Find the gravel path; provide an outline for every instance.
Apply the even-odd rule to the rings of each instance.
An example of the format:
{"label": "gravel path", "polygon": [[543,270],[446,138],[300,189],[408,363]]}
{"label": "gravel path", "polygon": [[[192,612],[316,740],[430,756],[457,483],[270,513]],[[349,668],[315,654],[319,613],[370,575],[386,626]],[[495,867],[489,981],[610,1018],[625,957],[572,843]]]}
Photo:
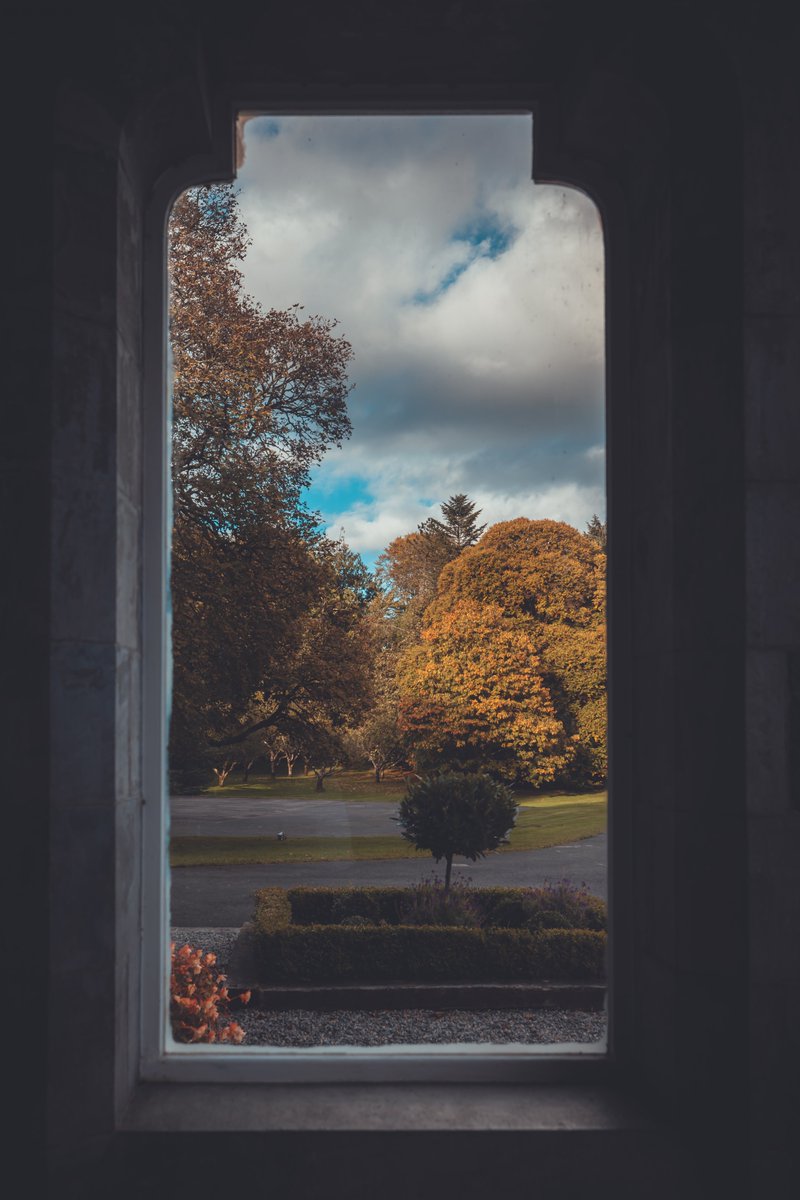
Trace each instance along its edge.
{"label": "gravel path", "polygon": [[[561,1010],[443,1011],[422,1010],[362,1011],[350,1010],[321,1012],[296,1009],[282,1012],[250,1010],[246,1008],[235,1011],[234,1018],[246,1032],[246,1045],[259,1045],[303,1047],[333,1045],[374,1046],[392,1044],[460,1043],[525,1044],[591,1043],[603,1041],[607,1020],[603,1013]],[[172,938],[179,947],[186,943],[217,955],[217,968],[225,973],[233,945],[239,932],[238,928],[172,928]]]}

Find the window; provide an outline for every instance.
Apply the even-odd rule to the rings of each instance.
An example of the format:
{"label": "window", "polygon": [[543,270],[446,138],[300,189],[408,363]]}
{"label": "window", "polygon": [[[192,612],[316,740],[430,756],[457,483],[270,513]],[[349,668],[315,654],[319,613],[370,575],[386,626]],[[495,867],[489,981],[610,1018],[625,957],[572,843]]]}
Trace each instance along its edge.
{"label": "window", "polygon": [[[317,473],[309,502],[330,507],[332,494],[357,499],[350,513],[328,514],[331,534],[342,520],[354,530],[371,567],[382,547],[376,529],[403,532],[402,520],[423,526],[439,507],[426,498],[440,478],[475,481],[488,525],[519,517],[530,526],[543,517],[586,528],[603,508],[602,258],[595,211],[587,201],[558,189],[534,190],[530,180],[530,116],[268,118],[252,123],[251,169],[259,170],[258,143],[266,143],[263,170],[269,179],[271,149],[294,158],[294,172],[316,173],[314,186],[305,193],[279,158],[289,197],[245,189],[250,223],[259,223],[258,205],[270,206],[274,240],[267,249],[270,287],[259,296],[265,309],[288,313],[278,333],[300,329],[289,300],[301,285],[312,310],[345,304],[343,327],[367,362],[358,383],[350,468],[335,451],[327,482]],[[299,1051],[270,1051],[270,1063],[258,1067],[251,1047],[221,1050],[229,1062],[272,1078],[299,1059],[303,1070],[329,1073],[375,1071],[388,1058],[403,1072],[483,1071],[528,1070],[530,1055],[521,1046],[483,1045],[437,1048],[438,1065],[412,1048],[358,1049],[327,1048],[312,1052],[313,1067]],[[216,189],[197,202],[183,201],[180,255],[207,218],[231,241],[240,235],[224,208],[232,203],[230,190]],[[565,742],[579,740],[575,725],[536,760],[539,784],[567,780]],[[204,461],[188,482],[179,504],[206,505],[219,480]],[[176,455],[197,464],[193,439],[203,418],[178,412]],[[340,168],[335,201],[309,213],[307,202],[324,174],[329,200],[335,160]],[[189,703],[202,691],[202,678],[181,677],[183,724],[196,714]],[[209,322],[199,312],[200,346],[188,350],[190,384],[196,361],[208,352]],[[306,271],[298,270],[299,249],[280,260],[277,247],[301,242],[306,228]],[[373,494],[391,478],[402,495],[399,506]],[[193,1047],[192,1075],[220,1050]],[[409,478],[409,453],[415,439],[427,452],[419,455],[418,476]],[[210,669],[195,635],[186,659]],[[227,536],[242,513],[211,517]],[[157,1055],[161,1037],[154,1005],[149,1041]],[[565,1056],[580,1047],[548,1045],[547,1056]],[[163,942],[151,959],[151,980],[163,961]],[[182,549],[180,562],[196,566],[198,551]],[[173,765],[191,771],[192,759],[173,754]],[[592,540],[563,525],[558,528],[591,547]],[[400,227],[390,259],[386,261],[390,230]],[[354,209],[370,187],[374,193],[360,214]],[[228,302],[219,287],[214,293],[214,310]],[[338,222],[345,227],[333,240],[325,226]],[[326,272],[322,267],[336,245],[339,257]],[[361,264],[354,278],[345,275],[347,261]],[[236,337],[230,315],[223,323],[228,339]],[[381,438],[386,457],[379,463],[374,449]],[[356,229],[361,242],[347,243],[347,229]],[[420,191],[428,193],[416,212],[410,210]],[[196,745],[197,729],[179,747]],[[582,1048],[598,1058],[598,1047],[590,1044]],[[175,644],[188,640],[184,625]],[[306,146],[315,139],[316,161]],[[179,337],[177,359],[186,349]]]}

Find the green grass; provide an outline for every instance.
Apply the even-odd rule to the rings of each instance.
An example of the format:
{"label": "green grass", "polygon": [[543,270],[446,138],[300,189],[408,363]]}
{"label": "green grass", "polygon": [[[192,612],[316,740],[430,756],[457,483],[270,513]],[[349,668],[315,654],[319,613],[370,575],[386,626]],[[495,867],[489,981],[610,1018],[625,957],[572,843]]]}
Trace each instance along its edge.
{"label": "green grass", "polygon": [[252,776],[247,783],[243,782],[240,775],[235,776],[222,787],[213,786],[204,790],[204,795],[221,797],[241,797],[251,799],[266,799],[275,798],[299,800],[306,799],[314,800],[327,799],[367,802],[399,800],[405,790],[405,776],[398,770],[387,771],[381,784],[376,784],[372,770],[349,770],[336,772],[325,779],[323,793],[315,790],[316,779],[314,775],[303,776],[301,768],[299,773],[290,778],[283,775],[273,779],[267,775]]}
{"label": "green grass", "polygon": [[[344,861],[428,858],[427,852],[418,852],[398,834],[374,836],[347,837],[300,837],[277,843],[274,837],[176,837],[171,840],[170,857],[172,866],[235,865],[327,861]],[[544,848],[576,841],[603,832],[606,827],[607,802],[605,793],[574,796],[544,796],[520,800],[521,809],[508,846],[501,853]]]}

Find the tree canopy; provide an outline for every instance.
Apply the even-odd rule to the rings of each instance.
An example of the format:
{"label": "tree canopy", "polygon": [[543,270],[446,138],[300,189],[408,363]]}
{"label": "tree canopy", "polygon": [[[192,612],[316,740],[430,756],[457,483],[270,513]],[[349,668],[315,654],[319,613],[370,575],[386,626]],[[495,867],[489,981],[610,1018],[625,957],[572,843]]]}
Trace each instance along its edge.
{"label": "tree canopy", "polygon": [[479,756],[501,773],[539,785],[545,782],[600,784],[605,777],[605,556],[597,541],[558,521],[518,519],[490,527],[477,545],[469,547],[442,569],[436,597],[426,609],[420,645],[407,651],[399,669],[403,711],[423,752],[439,765],[464,762],[464,755]]}
{"label": "tree canopy", "polygon": [[364,601],[351,577],[359,574],[354,555],[320,537],[316,516],[305,509],[301,497],[311,469],[328,448],[350,435],[347,370],[353,353],[348,342],[334,333],[335,320],[303,316],[300,308],[264,311],[244,290],[241,263],[249,243],[232,186],[224,185],[189,190],[176,201],[169,225],[170,331],[173,363],[172,462],[174,509],[171,582],[174,673],[170,751],[174,763],[191,761],[204,744],[242,741],[251,731],[246,719],[254,695],[259,692],[273,707],[262,719],[262,728],[310,695],[315,703],[323,691],[343,713],[358,709],[343,676],[359,656],[353,647]]}
{"label": "tree canopy", "polygon": [[446,765],[472,770],[486,770],[512,781],[522,778],[537,786],[553,782],[566,765],[568,750],[563,724],[558,718],[529,632],[495,606],[461,598],[450,608],[440,607],[426,624],[420,645],[405,655],[398,675],[402,720],[408,733],[418,771]]}
{"label": "tree canopy", "polygon": [[403,837],[420,850],[429,850],[436,862],[446,859],[445,889],[449,888],[454,855],[460,855],[474,861],[504,843],[516,820],[516,805],[510,789],[482,774],[443,773],[412,783],[400,803],[397,820]]}

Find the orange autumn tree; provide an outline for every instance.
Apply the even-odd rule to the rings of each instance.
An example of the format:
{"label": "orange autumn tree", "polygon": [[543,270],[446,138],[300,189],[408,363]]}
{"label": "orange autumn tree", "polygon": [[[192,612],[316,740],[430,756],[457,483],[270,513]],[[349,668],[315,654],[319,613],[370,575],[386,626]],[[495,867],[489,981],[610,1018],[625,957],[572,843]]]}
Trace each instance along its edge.
{"label": "orange autumn tree", "polygon": [[[406,654],[401,670],[405,712],[423,753],[434,764],[446,765],[453,748],[446,732],[447,694],[465,718],[469,709],[482,731],[475,742],[486,766],[502,762],[506,778],[516,769],[516,778],[539,785],[548,781],[568,786],[601,786],[606,773],[605,686],[605,554],[598,541],[561,522],[520,518],[490,527],[478,544],[466,549],[441,571],[436,597],[426,609],[422,644]],[[524,749],[522,729],[556,721],[561,738],[543,752],[537,736]],[[516,665],[507,681],[503,677],[512,665],[505,651],[515,637],[516,654],[527,654],[527,678]],[[497,697],[509,689],[516,707],[495,706],[493,719],[487,708],[489,697]],[[444,670],[440,660],[450,654],[461,661]],[[464,708],[464,697],[468,679],[475,695]],[[430,705],[433,678],[437,679],[437,705]],[[457,639],[443,632],[454,622],[460,631]],[[476,736],[473,729],[464,724],[463,741]],[[442,721],[438,739],[434,732],[437,720]],[[427,705],[427,719],[420,720]]]}
{"label": "orange autumn tree", "polygon": [[413,746],[418,769],[445,764],[471,770],[482,769],[511,780],[521,776],[537,786],[553,782],[565,767],[569,753],[564,727],[558,718],[548,690],[543,681],[533,644],[527,632],[505,616],[498,605],[483,605],[464,598],[428,621],[420,644],[407,654],[401,665],[398,682],[402,693],[401,717]]}

